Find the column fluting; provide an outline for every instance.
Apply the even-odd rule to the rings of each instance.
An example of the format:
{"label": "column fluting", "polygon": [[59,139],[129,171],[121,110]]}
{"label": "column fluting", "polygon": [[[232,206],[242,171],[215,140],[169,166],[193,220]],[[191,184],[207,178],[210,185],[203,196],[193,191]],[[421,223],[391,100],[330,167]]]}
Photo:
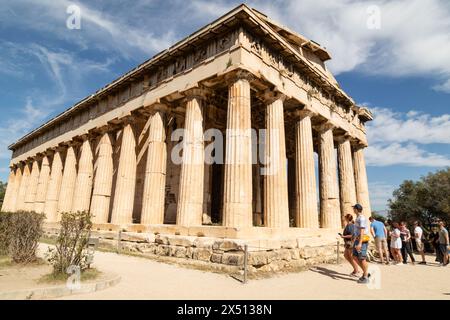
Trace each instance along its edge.
{"label": "column fluting", "polygon": [[264,223],[266,227],[277,228],[289,228],[289,213],[287,183],[287,169],[286,148],[283,106],[284,96],[279,95],[267,101],[265,118],[266,126],[265,156],[264,181]]}
{"label": "column fluting", "polygon": [[333,128],[334,127],[327,123],[322,125],[319,132],[319,165],[320,187],[320,220],[322,228],[341,228],[341,219],[339,199],[339,191],[337,177],[337,164],[334,147],[333,134]]}
{"label": "column fluting", "polygon": [[319,228],[318,203],[317,198],[316,179],[314,157],[313,137],[311,121],[312,113],[306,110],[302,110],[299,114],[299,118],[296,124],[296,157],[295,161],[296,189],[296,226],[302,228]]}
{"label": "column fluting", "polygon": [[41,166],[37,189],[36,196],[34,204],[34,211],[38,213],[44,213],[48,184],[50,177],[50,155],[47,154],[43,156]]}
{"label": "column fluting", "polygon": [[166,174],[167,152],[165,128],[165,117],[163,112],[158,111],[150,116],[149,137],[149,141],[147,155],[147,160],[145,173],[144,190],[142,211],[141,220],[141,224],[164,224],[164,208],[165,190]]}
{"label": "column fluting", "polygon": [[[72,208],[75,187],[77,175],[77,159],[75,149],[75,145],[72,143],[68,145],[64,167],[63,175],[61,185],[59,196],[58,207],[58,213],[62,213],[71,212]],[[59,217],[56,217],[56,221],[59,221]]]}
{"label": "column fluting", "polygon": [[355,185],[354,172],[353,168],[351,147],[349,137],[345,137],[338,138],[338,165],[339,179],[340,199],[341,215],[342,213],[341,221],[344,226],[344,216],[347,214],[353,214],[353,210],[352,206],[356,203],[356,196]]}
{"label": "column fluting", "polygon": [[72,205],[72,212],[89,212],[92,192],[93,180],[93,155],[92,150],[91,143],[88,136],[84,136],[80,151],[80,157],[78,163],[78,169],[74,192],[74,199]]}
{"label": "column fluting", "polygon": [[223,225],[230,227],[252,227],[252,150],[251,127],[251,105],[250,74],[242,72],[233,80],[229,87],[227,116],[226,141],[226,148],[224,170],[224,190],[223,213]]}
{"label": "column fluting", "polygon": [[34,209],[34,202],[36,197],[39,178],[40,172],[39,164],[39,160],[35,158],[32,163],[32,167],[29,180],[29,184],[26,192],[25,201],[25,210],[28,211],[33,211]]}
{"label": "column fluting", "polygon": [[371,210],[369,194],[368,183],[364,153],[364,146],[355,146],[353,152],[353,160],[355,181],[357,202],[361,204],[363,208],[363,212],[367,218],[368,217],[371,216]]}
{"label": "column fluting", "polygon": [[112,191],[113,177],[113,138],[109,132],[102,132],[101,137],[97,145],[95,154],[94,177],[94,183],[92,199],[90,211],[91,211],[92,219],[93,222],[99,224],[108,223],[108,218]]}
{"label": "column fluting", "polygon": [[57,215],[59,196],[61,188],[61,184],[63,175],[63,153],[65,152],[64,148],[59,148],[55,150],[52,162],[50,174],[50,178],[48,184],[45,203],[44,212],[48,221],[51,222],[57,222]]}
{"label": "column fluting", "polygon": [[202,226],[203,204],[204,166],[204,150],[203,127],[203,115],[202,96],[192,93],[188,93],[186,104],[186,111],[184,132],[183,141],[183,151],[180,178],[179,197],[177,211],[177,225],[184,226]]}
{"label": "column fluting", "polygon": [[111,223],[121,225],[131,224],[133,221],[133,210],[135,193],[136,181],[137,160],[136,153],[136,140],[132,126],[131,119],[127,119],[124,124],[119,137],[120,145],[120,152],[117,172],[117,176],[114,197]]}

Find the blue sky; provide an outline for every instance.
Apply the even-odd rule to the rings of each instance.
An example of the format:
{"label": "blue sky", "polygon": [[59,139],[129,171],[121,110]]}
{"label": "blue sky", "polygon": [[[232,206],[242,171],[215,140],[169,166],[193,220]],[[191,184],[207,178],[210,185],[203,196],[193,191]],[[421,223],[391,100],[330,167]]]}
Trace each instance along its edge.
{"label": "blue sky", "polygon": [[[393,190],[405,179],[417,179],[424,174],[450,165],[450,2],[445,0],[417,0],[365,1],[343,0],[332,1],[318,0],[286,1],[248,1],[248,5],[256,8],[275,20],[316,41],[328,49],[333,59],[327,63],[342,87],[357,103],[368,106],[374,112],[375,120],[368,125],[369,146],[366,156],[373,209],[382,210]],[[237,1],[176,0],[157,1],[153,0],[117,1],[18,0],[14,1],[0,0],[0,180],[6,180],[10,155],[7,146],[22,135],[108,83],[130,69],[238,5]],[[65,11],[73,3],[81,9],[81,29],[68,29],[65,22],[70,15]],[[375,17],[379,23],[376,28],[369,28],[367,22]]]}

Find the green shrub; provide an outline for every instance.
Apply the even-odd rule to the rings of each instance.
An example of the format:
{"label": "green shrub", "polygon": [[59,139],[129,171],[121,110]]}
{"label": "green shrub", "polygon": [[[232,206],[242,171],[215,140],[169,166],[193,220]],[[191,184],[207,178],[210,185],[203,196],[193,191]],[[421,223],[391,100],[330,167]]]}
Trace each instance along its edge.
{"label": "green shrub", "polygon": [[39,240],[43,233],[42,227],[45,216],[34,212],[23,212],[10,213],[6,224],[7,228],[6,233],[8,253],[15,263],[29,263],[37,260],[36,253]]}
{"label": "green shrub", "polygon": [[86,249],[92,225],[90,218],[90,214],[86,212],[79,212],[75,213],[61,213],[60,229],[55,248],[50,248],[48,254],[48,260],[53,266],[53,275],[66,274],[68,266],[78,266],[82,270],[87,267],[86,263],[87,253]]}
{"label": "green shrub", "polygon": [[0,256],[3,255],[8,255],[9,251],[10,233],[9,228],[10,230],[10,219],[12,214],[8,212],[0,212]]}

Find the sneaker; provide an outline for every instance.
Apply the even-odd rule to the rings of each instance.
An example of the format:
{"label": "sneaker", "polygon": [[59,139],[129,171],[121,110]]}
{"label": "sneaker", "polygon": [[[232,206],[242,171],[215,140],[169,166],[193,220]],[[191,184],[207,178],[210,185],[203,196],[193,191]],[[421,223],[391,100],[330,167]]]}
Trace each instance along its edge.
{"label": "sneaker", "polygon": [[428,264],[424,261],[417,263],[421,265],[425,265]]}
{"label": "sneaker", "polygon": [[387,265],[391,265],[392,264],[388,261],[387,260],[385,264]]}
{"label": "sneaker", "polygon": [[357,282],[357,283],[362,284],[367,284],[369,283],[369,279],[364,277],[361,277]]}

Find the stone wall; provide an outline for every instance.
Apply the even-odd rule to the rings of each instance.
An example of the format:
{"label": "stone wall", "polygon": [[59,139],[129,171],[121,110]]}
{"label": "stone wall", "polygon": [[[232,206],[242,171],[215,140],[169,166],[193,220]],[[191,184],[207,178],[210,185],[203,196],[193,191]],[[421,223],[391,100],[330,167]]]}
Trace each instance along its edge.
{"label": "stone wall", "polygon": [[[260,240],[221,239],[217,238],[161,234],[128,232],[102,231],[92,231],[92,237],[98,237],[100,245],[114,250],[118,248],[120,238],[120,251],[141,255],[159,257],[170,257],[175,258],[177,263],[191,265],[196,263],[209,270],[230,272],[243,269],[245,252],[244,245],[248,244],[248,271],[252,273],[297,270],[324,263],[336,262],[337,256],[337,243],[329,239],[314,239],[300,238],[282,239],[270,241],[264,241],[265,247],[260,245]],[[57,236],[58,229],[46,227],[45,232],[46,236],[53,237]],[[339,248],[342,257],[343,246]]]}

